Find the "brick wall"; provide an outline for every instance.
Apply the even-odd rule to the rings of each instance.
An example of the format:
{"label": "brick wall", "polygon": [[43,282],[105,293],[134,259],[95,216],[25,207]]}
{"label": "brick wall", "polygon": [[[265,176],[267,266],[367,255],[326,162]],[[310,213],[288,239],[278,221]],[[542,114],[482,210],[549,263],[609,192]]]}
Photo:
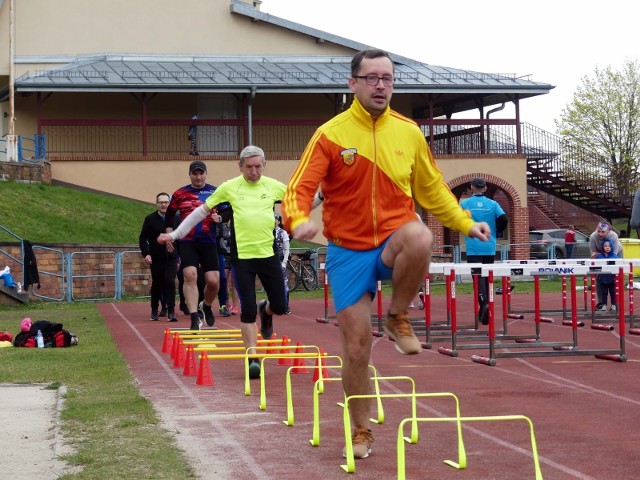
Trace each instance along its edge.
{"label": "brick wall", "polygon": [[5,181],[11,180],[16,182],[35,183],[51,184],[51,164],[47,161],[40,161],[36,163],[26,162],[16,162],[0,161],[0,180]]}
{"label": "brick wall", "polygon": [[[150,281],[150,273],[136,245],[55,244],[33,245],[38,267],[41,287],[31,286],[31,301],[39,300],[34,294],[65,302],[70,288],[74,300],[105,299],[115,298],[116,294],[124,296],[148,296]],[[15,282],[22,282],[23,274],[21,265],[6,255],[0,255],[0,269],[9,266]],[[21,258],[21,248],[19,243],[0,243],[0,249],[17,258]],[[5,295],[0,295],[0,304],[10,304]],[[118,278],[122,278],[121,292],[117,292]],[[74,274],[69,284],[69,270]]]}

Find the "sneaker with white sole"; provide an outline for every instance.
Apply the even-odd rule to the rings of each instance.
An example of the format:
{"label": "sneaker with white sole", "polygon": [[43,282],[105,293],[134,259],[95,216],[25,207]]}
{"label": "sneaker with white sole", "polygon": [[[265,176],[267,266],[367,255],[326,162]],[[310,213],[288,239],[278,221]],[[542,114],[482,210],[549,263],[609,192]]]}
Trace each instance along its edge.
{"label": "sneaker with white sole", "polygon": [[[359,459],[367,458],[371,452],[371,446],[374,441],[372,430],[357,426],[352,434],[352,446],[354,458]],[[346,446],[343,450],[343,457],[347,458]]]}
{"label": "sneaker with white sole", "polygon": [[421,350],[421,344],[417,337],[413,331],[409,318],[408,313],[400,313],[393,315],[387,312],[387,317],[384,329],[385,333],[392,339],[395,341],[395,347],[400,353],[409,355],[419,353]]}
{"label": "sneaker with white sole", "polygon": [[424,292],[420,291],[418,294],[418,307],[420,310],[424,310],[425,306],[424,299]]}
{"label": "sneaker with white sole", "polygon": [[198,306],[199,311],[203,313],[205,321],[209,327],[213,327],[215,322],[215,317],[213,313],[212,308],[210,305],[206,305],[203,300],[201,301]]}

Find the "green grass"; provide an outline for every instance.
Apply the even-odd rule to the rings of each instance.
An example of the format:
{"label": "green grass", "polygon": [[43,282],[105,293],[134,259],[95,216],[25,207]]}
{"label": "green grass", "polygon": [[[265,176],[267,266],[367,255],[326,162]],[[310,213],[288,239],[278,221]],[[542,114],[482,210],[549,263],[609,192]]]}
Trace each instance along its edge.
{"label": "green grass", "polygon": [[81,467],[81,471],[64,477],[69,479],[146,478],[160,479],[195,478],[194,471],[174,444],[171,436],[161,426],[152,404],[140,394],[122,356],[118,350],[94,304],[78,303],[74,304],[46,304],[0,308],[0,330],[18,334],[21,319],[26,316],[62,323],[66,329],[76,334],[79,340],[79,346],[55,349],[11,348],[0,349],[3,383],[44,383],[53,386],[66,385],[67,393],[61,415],[64,442],[73,445],[74,453],[64,458],[69,464]]}
{"label": "green grass", "polygon": [[[18,236],[34,243],[85,243],[108,244],[137,244],[140,230],[144,217],[154,210],[153,205],[103,194],[81,191],[69,188],[37,184],[27,184],[12,182],[2,182],[0,192],[2,211],[0,224]],[[0,241],[15,242],[15,238],[0,229]]]}

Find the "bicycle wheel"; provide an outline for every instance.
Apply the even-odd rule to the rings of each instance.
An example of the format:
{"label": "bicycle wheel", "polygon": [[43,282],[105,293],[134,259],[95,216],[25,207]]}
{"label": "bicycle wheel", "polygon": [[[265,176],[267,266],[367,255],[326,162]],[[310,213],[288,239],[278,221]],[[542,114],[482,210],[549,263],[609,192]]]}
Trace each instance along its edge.
{"label": "bicycle wheel", "polygon": [[295,290],[299,286],[300,278],[297,273],[294,266],[290,260],[287,264],[287,285],[290,292]]}
{"label": "bicycle wheel", "polygon": [[317,289],[318,285],[317,273],[315,269],[312,265],[308,264],[303,264],[301,270],[302,282],[305,289],[309,291]]}

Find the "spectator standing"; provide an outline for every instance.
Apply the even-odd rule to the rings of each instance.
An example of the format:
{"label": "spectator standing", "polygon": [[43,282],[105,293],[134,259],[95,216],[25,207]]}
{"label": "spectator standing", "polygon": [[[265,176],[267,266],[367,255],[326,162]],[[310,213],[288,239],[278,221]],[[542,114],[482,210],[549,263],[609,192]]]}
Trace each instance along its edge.
{"label": "spectator standing", "polygon": [[[615,311],[617,307],[615,291],[616,291],[615,275],[608,273],[601,273],[596,276],[596,283],[598,299],[598,303],[596,306],[596,310],[606,310],[607,306],[607,299],[609,295],[611,298],[611,303],[610,310]],[[602,243],[603,252],[598,254],[596,258],[599,259],[610,259],[619,258],[613,251],[612,242],[605,238]]]}
{"label": "spectator standing", "polygon": [[575,229],[573,225],[569,225],[569,226],[565,233],[565,238],[566,258],[568,259],[572,258],[573,250],[574,246],[576,242],[576,234]]}
{"label": "spectator standing", "polygon": [[[220,222],[223,218],[214,210],[199,223],[191,228],[180,237],[179,251],[184,280],[183,290],[185,301],[191,320],[191,330],[198,330],[200,326],[200,320],[198,314],[198,308],[202,311],[207,325],[214,326],[215,318],[211,307],[216,297],[219,286],[218,255],[216,246],[217,234],[216,223]],[[170,225],[178,211],[180,212],[181,226],[191,212],[199,208],[209,196],[215,191],[216,187],[206,183],[207,175],[207,168],[204,162],[197,160],[190,163],[189,172],[191,183],[175,191],[167,210],[167,220]],[[202,269],[205,281],[204,298],[198,305],[198,288],[197,284],[198,266]],[[166,231],[171,232],[172,228],[168,227]],[[174,244],[170,243],[168,248],[172,248]],[[167,241],[158,242],[163,244]]]}
{"label": "spectator standing", "polygon": [[618,258],[623,258],[623,248],[618,236],[607,222],[598,222],[596,229],[590,236],[589,243],[591,258],[597,258],[597,255],[604,252],[602,246],[604,239],[609,240],[612,246],[613,252]]}
{"label": "spectator standing", "polygon": [[[490,236],[487,241],[483,241],[478,238],[465,237],[467,263],[493,264],[495,260],[497,241],[497,236],[503,232],[508,223],[508,219],[502,207],[495,201],[486,197],[487,185],[484,178],[473,178],[470,185],[472,196],[461,202],[461,207],[470,213],[472,219],[478,222],[486,222],[495,234]],[[488,325],[488,310],[489,304],[488,277],[478,276],[478,294],[479,320],[484,325]]]}
{"label": "spectator standing", "polygon": [[[490,232],[487,224],[476,224],[461,208],[443,181],[441,173],[435,164],[423,133],[414,122],[389,108],[394,82],[394,65],[388,54],[381,50],[363,50],[353,57],[348,85],[355,98],[351,106],[318,129],[307,146],[288,186],[283,205],[284,226],[297,239],[311,241],[320,230],[309,216],[319,185],[324,198],[323,209],[324,236],[328,239],[326,270],[331,286],[342,343],[342,383],[346,396],[371,394],[369,366],[372,342],[371,321],[371,303],[376,293],[377,281],[392,279],[392,294],[384,329],[402,354],[418,354],[422,347],[411,326],[408,308],[428,270],[433,244],[433,234],[415,215],[414,198],[445,225],[484,240]],[[354,428],[351,441],[355,458],[365,458],[370,454],[373,435],[370,429],[370,399],[356,399],[349,403]]]}
{"label": "spectator standing", "polygon": [[230,254],[230,247],[229,243],[231,235],[229,220],[231,216],[231,209],[229,208],[222,212],[223,221],[217,225],[217,238],[218,258],[220,277],[220,283],[218,292],[219,308],[219,314],[224,317],[231,316],[231,308],[229,304],[229,295],[228,278],[226,266],[226,259]]}
{"label": "spectator standing", "polygon": [[[190,151],[189,156],[199,156],[197,144],[197,124],[193,124],[189,125],[188,130],[188,139],[190,142]],[[192,120],[198,120],[197,115],[193,115]]]}
{"label": "spectator standing", "polygon": [[[178,264],[178,256],[174,249],[156,242],[158,235],[165,232],[167,227],[176,226],[167,223],[166,214],[170,201],[169,194],[162,192],[156,195],[156,211],[145,217],[139,237],[139,245],[141,253],[151,272],[151,285],[150,294],[151,312],[150,319],[157,322],[160,316],[167,315],[169,323],[178,321],[175,315],[175,300],[176,292],[175,283]],[[166,310],[159,312],[158,307],[160,302],[165,302]]]}
{"label": "spectator standing", "polygon": [[[262,339],[270,339],[273,333],[273,315],[283,315],[287,309],[280,261],[275,253],[274,244],[274,205],[282,200],[286,187],[283,183],[263,175],[266,162],[263,150],[255,146],[246,146],[240,154],[239,167],[241,175],[223,183],[200,205],[185,219],[175,231],[160,236],[157,241],[164,243],[179,239],[209,217],[211,212],[222,203],[228,203],[232,208],[231,225],[231,255],[234,277],[240,298],[241,306],[241,330],[244,348],[257,347],[257,332],[254,326],[258,312],[255,287],[256,276],[260,279],[268,298],[260,303],[259,312],[261,320],[260,328]],[[249,372],[250,378],[260,378],[260,361],[256,358],[250,358]]]}
{"label": "spectator standing", "polygon": [[286,312],[287,314],[291,313],[289,301],[289,290],[287,280],[287,263],[290,253],[290,239],[288,233],[283,229],[282,218],[280,214],[276,213],[275,216],[275,222],[276,226],[275,231],[275,242],[277,254],[281,263],[286,297]]}

